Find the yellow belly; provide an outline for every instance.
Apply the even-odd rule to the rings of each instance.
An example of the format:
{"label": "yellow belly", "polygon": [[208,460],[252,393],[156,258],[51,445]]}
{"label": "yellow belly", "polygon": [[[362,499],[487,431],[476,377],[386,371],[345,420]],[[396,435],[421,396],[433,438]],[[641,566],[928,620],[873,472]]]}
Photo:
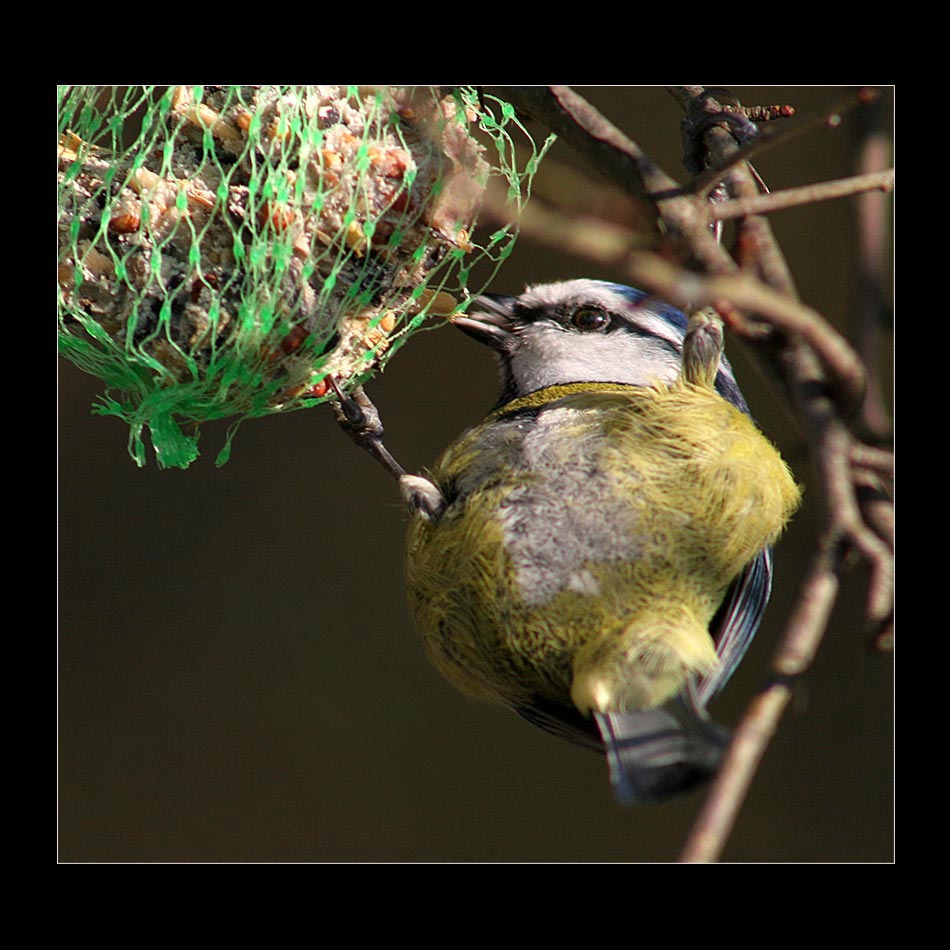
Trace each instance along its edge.
{"label": "yellow belly", "polygon": [[797,505],[799,492],[779,454],[746,416],[711,391],[681,383],[668,388],[560,387],[505,408],[463,436],[443,454],[431,476],[450,502],[438,521],[416,520],[410,525],[406,566],[410,608],[432,661],[462,691],[481,698],[516,705],[534,696],[575,704],[580,710],[617,711],[658,705],[678,691],[688,677],[709,672],[717,660],[708,626],[730,583],[763,548],[773,543]]}

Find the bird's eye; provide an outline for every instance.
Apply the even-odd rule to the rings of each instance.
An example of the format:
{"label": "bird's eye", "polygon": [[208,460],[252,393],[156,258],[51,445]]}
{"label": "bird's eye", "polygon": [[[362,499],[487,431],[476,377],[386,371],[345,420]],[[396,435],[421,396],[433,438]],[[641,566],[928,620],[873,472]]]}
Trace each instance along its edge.
{"label": "bird's eye", "polygon": [[571,322],[574,327],[583,331],[595,331],[604,329],[609,325],[610,321],[609,315],[603,310],[596,307],[582,306],[573,312],[571,318]]}

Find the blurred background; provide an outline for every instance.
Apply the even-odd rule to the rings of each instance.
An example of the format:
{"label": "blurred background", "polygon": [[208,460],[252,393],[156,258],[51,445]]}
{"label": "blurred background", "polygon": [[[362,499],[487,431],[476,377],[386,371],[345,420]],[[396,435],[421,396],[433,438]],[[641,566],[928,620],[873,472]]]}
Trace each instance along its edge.
{"label": "blurred background", "polygon": [[[99,382],[60,360],[59,379],[58,847],[61,862],[658,862],[674,861],[703,800],[702,791],[664,805],[624,810],[611,800],[605,762],[501,711],[464,699],[429,667],[405,609],[400,563],[406,519],[390,478],[339,431],[327,406],[244,423],[225,467],[213,466],[227,423],[206,426],[199,460],[186,471],[136,467],[127,453],[125,424],[89,413]],[[881,862],[893,859],[892,661],[868,650],[861,615],[866,576],[860,567],[847,574],[825,643],[768,751],[723,858],[735,862]],[[367,388],[384,417],[389,448],[410,471],[429,465],[460,430],[481,420],[497,394],[490,352],[446,327],[416,336]],[[776,586],[766,621],[742,668],[713,710],[718,721],[732,725],[763,682],[778,633],[799,586],[822,518],[806,443],[778,391],[735,343],[727,349],[754,414],[805,485],[804,506],[776,553]],[[780,213],[772,221],[803,299],[848,334],[855,316],[856,203],[847,199]],[[678,105],[662,87],[577,87],[676,179],[684,181]],[[772,190],[854,173],[853,116],[836,128],[820,128],[760,156],[755,165]],[[522,239],[490,289],[517,294],[528,283],[576,277],[619,277]],[[846,91],[828,87],[734,87],[744,104],[791,103],[800,116],[828,111]],[[537,180],[536,193],[558,198],[558,163],[572,158],[556,146]],[[603,202],[600,192],[573,196],[581,208]],[[888,376],[892,359],[888,348],[880,356]]]}

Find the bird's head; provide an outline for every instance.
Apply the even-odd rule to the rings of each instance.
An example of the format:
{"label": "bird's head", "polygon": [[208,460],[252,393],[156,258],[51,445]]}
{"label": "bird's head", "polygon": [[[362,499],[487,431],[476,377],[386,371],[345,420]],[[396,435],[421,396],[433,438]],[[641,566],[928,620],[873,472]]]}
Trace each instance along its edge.
{"label": "bird's head", "polygon": [[[486,293],[476,298],[469,313],[453,318],[454,325],[492,349],[498,358],[502,380],[501,403],[552,385],[591,382],[643,385],[672,382],[680,372],[682,346],[688,320],[683,313],[633,288],[603,281],[579,279],[533,286],[517,297]],[[724,359],[715,386],[722,396],[745,410],[729,364]]]}

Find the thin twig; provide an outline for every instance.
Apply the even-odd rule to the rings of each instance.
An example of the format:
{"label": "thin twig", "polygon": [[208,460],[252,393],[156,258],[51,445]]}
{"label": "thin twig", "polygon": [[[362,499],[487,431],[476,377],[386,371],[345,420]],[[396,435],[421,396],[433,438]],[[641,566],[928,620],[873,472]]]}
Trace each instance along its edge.
{"label": "thin twig", "polygon": [[894,174],[893,169],[882,172],[865,174],[837,180],[793,188],[767,194],[761,194],[711,205],[709,209],[710,217],[715,220],[733,219],[756,214],[765,214],[792,207],[840,198],[870,191],[890,192],[893,188]]}
{"label": "thin twig", "polygon": [[838,570],[839,552],[832,538],[826,537],[820,546],[800,594],[795,611],[789,618],[782,639],[782,645],[772,664],[773,678],[753,700],[735,731],[732,742],[679,859],[682,863],[702,863],[719,861],[760,763],[784,713],[793,696],[796,679],[809,666],[821,639],[837,597],[839,587]]}
{"label": "thin twig", "polygon": [[894,478],[894,456],[892,451],[862,444],[857,444],[851,447],[851,461],[854,466],[875,471],[883,477],[890,479]]}
{"label": "thin twig", "polygon": [[832,529],[843,538],[868,564],[871,571],[865,610],[867,622],[877,625],[889,616],[893,599],[893,563],[889,547],[866,522],[856,492],[851,461],[854,437],[836,416],[826,421],[826,431],[818,447],[817,459],[822,471],[822,481],[826,491],[825,504],[828,510]]}

